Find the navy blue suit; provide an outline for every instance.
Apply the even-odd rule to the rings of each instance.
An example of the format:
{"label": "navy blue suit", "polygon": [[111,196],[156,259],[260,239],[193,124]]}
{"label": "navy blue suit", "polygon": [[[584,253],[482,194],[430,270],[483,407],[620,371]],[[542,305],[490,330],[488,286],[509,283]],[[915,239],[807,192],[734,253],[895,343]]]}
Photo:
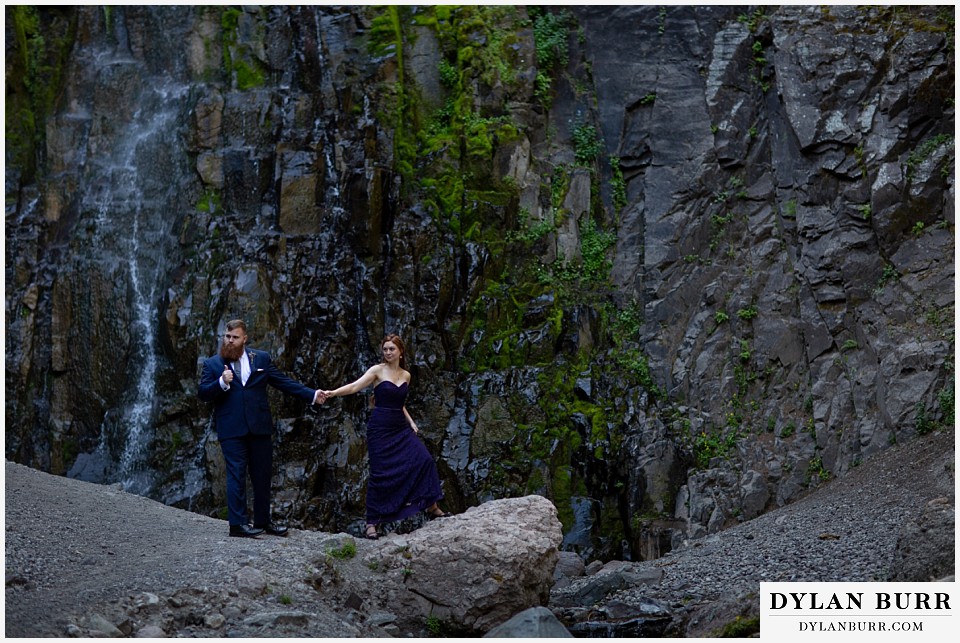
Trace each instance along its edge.
{"label": "navy blue suit", "polygon": [[270,522],[270,492],[272,472],[272,440],[274,428],[267,393],[267,385],[313,403],[315,391],[291,379],[276,367],[268,354],[262,351],[245,348],[251,369],[246,384],[241,383],[240,373],[236,372],[228,390],[223,390],[219,381],[224,371],[225,362],[219,354],[204,360],[198,391],[198,398],[214,404],[214,422],[226,465],[228,518],[230,526],[247,524],[246,479],[248,468],[254,495],[254,526],[262,527]]}

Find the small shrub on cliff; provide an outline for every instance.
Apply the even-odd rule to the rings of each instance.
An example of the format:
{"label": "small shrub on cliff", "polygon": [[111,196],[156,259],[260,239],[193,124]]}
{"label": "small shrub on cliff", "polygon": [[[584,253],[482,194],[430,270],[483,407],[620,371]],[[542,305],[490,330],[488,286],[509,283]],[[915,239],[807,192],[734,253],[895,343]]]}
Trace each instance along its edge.
{"label": "small shrub on cliff", "polygon": [[568,38],[569,27],[572,21],[572,15],[569,11],[565,10],[557,13],[545,11],[534,19],[534,33],[537,62],[540,68],[551,71],[556,67],[565,67],[569,61]]}
{"label": "small shrub on cliff", "polygon": [[529,208],[520,208],[518,216],[518,230],[514,231],[508,231],[506,236],[507,242],[519,242],[529,245],[539,240],[556,228],[555,224],[551,218],[545,218],[532,224],[529,222],[530,216]]}
{"label": "small shrub on cliff", "polygon": [[788,438],[792,436],[796,433],[796,424],[791,421],[786,424],[781,432],[780,437],[783,439]]}
{"label": "small shrub on cliff", "polygon": [[614,232],[600,230],[596,222],[588,216],[581,230],[581,250],[583,265],[582,273],[584,278],[591,281],[604,281],[609,274],[612,264],[606,257],[606,252],[616,241],[616,236]]}
{"label": "small shrub on cliff", "polygon": [[426,627],[429,633],[433,636],[439,636],[442,632],[443,628],[442,623],[439,618],[433,615],[427,617],[426,623]]}
{"label": "small shrub on cliff", "polygon": [[935,152],[939,148],[945,145],[949,147],[954,147],[954,136],[947,134],[939,134],[924,141],[910,154],[906,162],[908,177],[912,176],[915,169]]}
{"label": "small shrub on cliff", "polygon": [[759,312],[756,306],[752,305],[741,309],[737,310],[737,316],[741,319],[747,321],[751,320],[758,316]]}
{"label": "small shrub on cliff", "polygon": [[734,432],[730,432],[725,435],[717,434],[709,434],[702,430],[693,440],[693,453],[697,467],[703,469],[707,468],[714,457],[725,457],[735,448],[738,435]]}
{"label": "small shrub on cliff", "polygon": [[841,352],[845,352],[851,350],[855,350],[859,348],[859,346],[855,339],[847,339],[840,348]]}
{"label": "small shrub on cliff", "polygon": [[603,142],[594,126],[588,124],[582,123],[575,126],[572,132],[572,136],[574,145],[575,161],[577,165],[585,166],[589,166],[597,159],[603,148]]}
{"label": "small shrub on cliff", "polygon": [[945,387],[938,395],[938,403],[943,416],[943,421],[945,425],[953,425],[955,418],[955,395],[953,378],[950,377]]}
{"label": "small shrub on cliff", "polygon": [[917,402],[915,409],[915,427],[918,435],[925,435],[931,433],[937,428],[937,424],[932,419],[928,418],[925,406],[924,406],[923,402]]}
{"label": "small shrub on cliff", "polygon": [[749,30],[752,33],[756,32],[761,22],[765,20],[767,17],[764,13],[763,9],[757,9],[751,14],[740,14],[738,17],[738,21],[746,26]]}
{"label": "small shrub on cliff", "polygon": [[795,219],[797,214],[797,203],[796,199],[791,199],[784,204],[783,211],[783,217],[791,219]]}
{"label": "small shrub on cliff", "polygon": [[535,80],[535,98],[549,108],[550,102],[550,94],[549,94],[552,82],[550,76],[542,71],[538,71]]}
{"label": "small shrub on cliff", "polygon": [[[536,78],[536,89],[535,96],[544,106],[549,106],[552,78],[557,69],[561,69],[566,66],[569,60],[568,38],[569,28],[572,23],[572,15],[569,11],[565,10],[557,13],[545,11],[534,17],[534,35],[538,70]],[[537,13],[532,9],[531,14]]]}
{"label": "small shrub on cliff", "polygon": [[458,84],[459,78],[459,73],[456,67],[444,59],[440,59],[439,66],[440,81],[443,86],[447,88],[454,88]]}
{"label": "small shrub on cliff", "polygon": [[817,456],[808,463],[807,473],[809,476],[818,478],[820,481],[824,481],[828,479],[830,474],[825,468],[821,456]]}
{"label": "small shrub on cliff", "polygon": [[885,264],[882,274],[874,291],[874,294],[877,295],[881,293],[889,281],[899,279],[899,275],[895,267],[891,264]]}
{"label": "small shrub on cliff", "polygon": [[634,299],[622,308],[612,312],[613,330],[614,338],[617,345],[621,345],[625,342],[637,340],[644,321],[643,316],[643,306],[638,300]]}
{"label": "small shrub on cliff", "polygon": [[610,183],[612,194],[612,200],[615,211],[619,213],[628,203],[626,185],[622,170],[620,166],[620,158],[612,155],[609,160],[611,171],[611,176]]}

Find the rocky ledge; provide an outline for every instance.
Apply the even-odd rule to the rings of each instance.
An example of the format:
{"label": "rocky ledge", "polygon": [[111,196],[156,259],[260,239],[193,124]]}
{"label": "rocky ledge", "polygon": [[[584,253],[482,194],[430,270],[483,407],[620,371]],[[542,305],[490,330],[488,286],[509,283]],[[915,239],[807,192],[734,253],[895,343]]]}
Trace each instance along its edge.
{"label": "rocky ledge", "polygon": [[743,635],[759,629],[757,595],[759,581],[928,581],[954,574],[954,431],[952,427],[884,451],[847,476],[820,487],[804,499],[707,538],[690,541],[658,560],[585,563],[569,552],[558,552],[562,532],[553,504],[540,496],[495,500],[452,517],[432,521],[413,532],[367,540],[344,534],[291,530],[289,537],[229,538],[225,522],[167,506],[117,489],[46,474],[14,463],[6,462],[6,636],[271,637],[371,637],[448,635],[525,636],[704,636],[723,632]]}

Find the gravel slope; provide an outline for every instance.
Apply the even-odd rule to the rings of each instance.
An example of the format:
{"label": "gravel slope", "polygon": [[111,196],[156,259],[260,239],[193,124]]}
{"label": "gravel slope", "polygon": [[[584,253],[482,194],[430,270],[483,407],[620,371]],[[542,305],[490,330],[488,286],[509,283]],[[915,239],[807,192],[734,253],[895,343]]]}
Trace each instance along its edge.
{"label": "gravel slope", "polygon": [[[651,598],[669,606],[676,624],[686,618],[682,632],[670,632],[675,636],[706,636],[715,628],[740,616],[760,614],[755,598],[761,582],[871,582],[888,580],[896,559],[898,539],[934,498],[949,498],[951,507],[955,501],[955,428],[951,427],[880,452],[839,480],[833,480],[802,499],[724,531],[686,544],[659,559],[632,564],[627,571],[660,580],[656,584],[640,585],[609,594],[597,607],[602,612],[625,611],[619,605],[637,606]],[[591,582],[589,578],[575,581],[570,587],[553,591],[553,602],[560,602],[570,594],[583,594]]]}
{"label": "gravel slope", "polygon": [[[265,537],[250,539],[229,537],[227,522],[188,512],[114,488],[47,474],[7,461],[5,468],[5,549],[6,555],[5,634],[10,637],[65,636],[71,624],[81,624],[92,612],[115,615],[118,603],[142,600],[142,593],[170,594],[181,588],[193,589],[177,599],[181,602],[216,603],[239,606],[236,614],[247,626],[228,635],[259,636],[263,624],[250,618],[254,613],[293,609],[277,601],[284,594],[298,596],[298,609],[309,609],[315,615],[307,630],[331,636],[370,635],[337,614],[342,601],[304,586],[311,565],[322,557],[329,534],[292,530],[288,538]],[[268,572],[270,580],[289,579],[295,590],[280,589],[255,600],[235,591],[238,570],[247,566]],[[203,631],[188,619],[174,627],[187,636],[224,636],[223,630]],[[357,562],[355,575],[362,576],[363,567]],[[296,626],[288,634],[299,634]]]}

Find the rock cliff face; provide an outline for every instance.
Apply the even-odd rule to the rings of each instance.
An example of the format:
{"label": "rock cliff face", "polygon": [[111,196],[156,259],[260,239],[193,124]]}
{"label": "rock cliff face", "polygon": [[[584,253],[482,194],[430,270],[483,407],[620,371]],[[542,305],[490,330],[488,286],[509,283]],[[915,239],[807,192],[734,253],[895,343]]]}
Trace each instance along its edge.
{"label": "rock cliff face", "polygon": [[[667,552],[681,536],[701,536],[791,501],[889,445],[953,422],[954,16],[946,7],[590,7],[540,10],[530,7],[269,7],[7,7],[6,244],[6,457],[40,469],[96,481],[121,481],[131,490],[206,514],[220,510],[223,481],[209,410],[194,398],[199,359],[215,351],[225,320],[245,317],[257,347],[271,351],[281,368],[310,385],[330,387],[353,379],[377,359],[380,336],[400,332],[411,351],[414,384],[409,406],[439,464],[449,505],[458,510],[492,498],[541,494],[557,503],[566,547],[596,557],[651,558]],[[363,518],[365,395],[310,409],[277,395],[276,513],[298,527],[351,529]]]}

